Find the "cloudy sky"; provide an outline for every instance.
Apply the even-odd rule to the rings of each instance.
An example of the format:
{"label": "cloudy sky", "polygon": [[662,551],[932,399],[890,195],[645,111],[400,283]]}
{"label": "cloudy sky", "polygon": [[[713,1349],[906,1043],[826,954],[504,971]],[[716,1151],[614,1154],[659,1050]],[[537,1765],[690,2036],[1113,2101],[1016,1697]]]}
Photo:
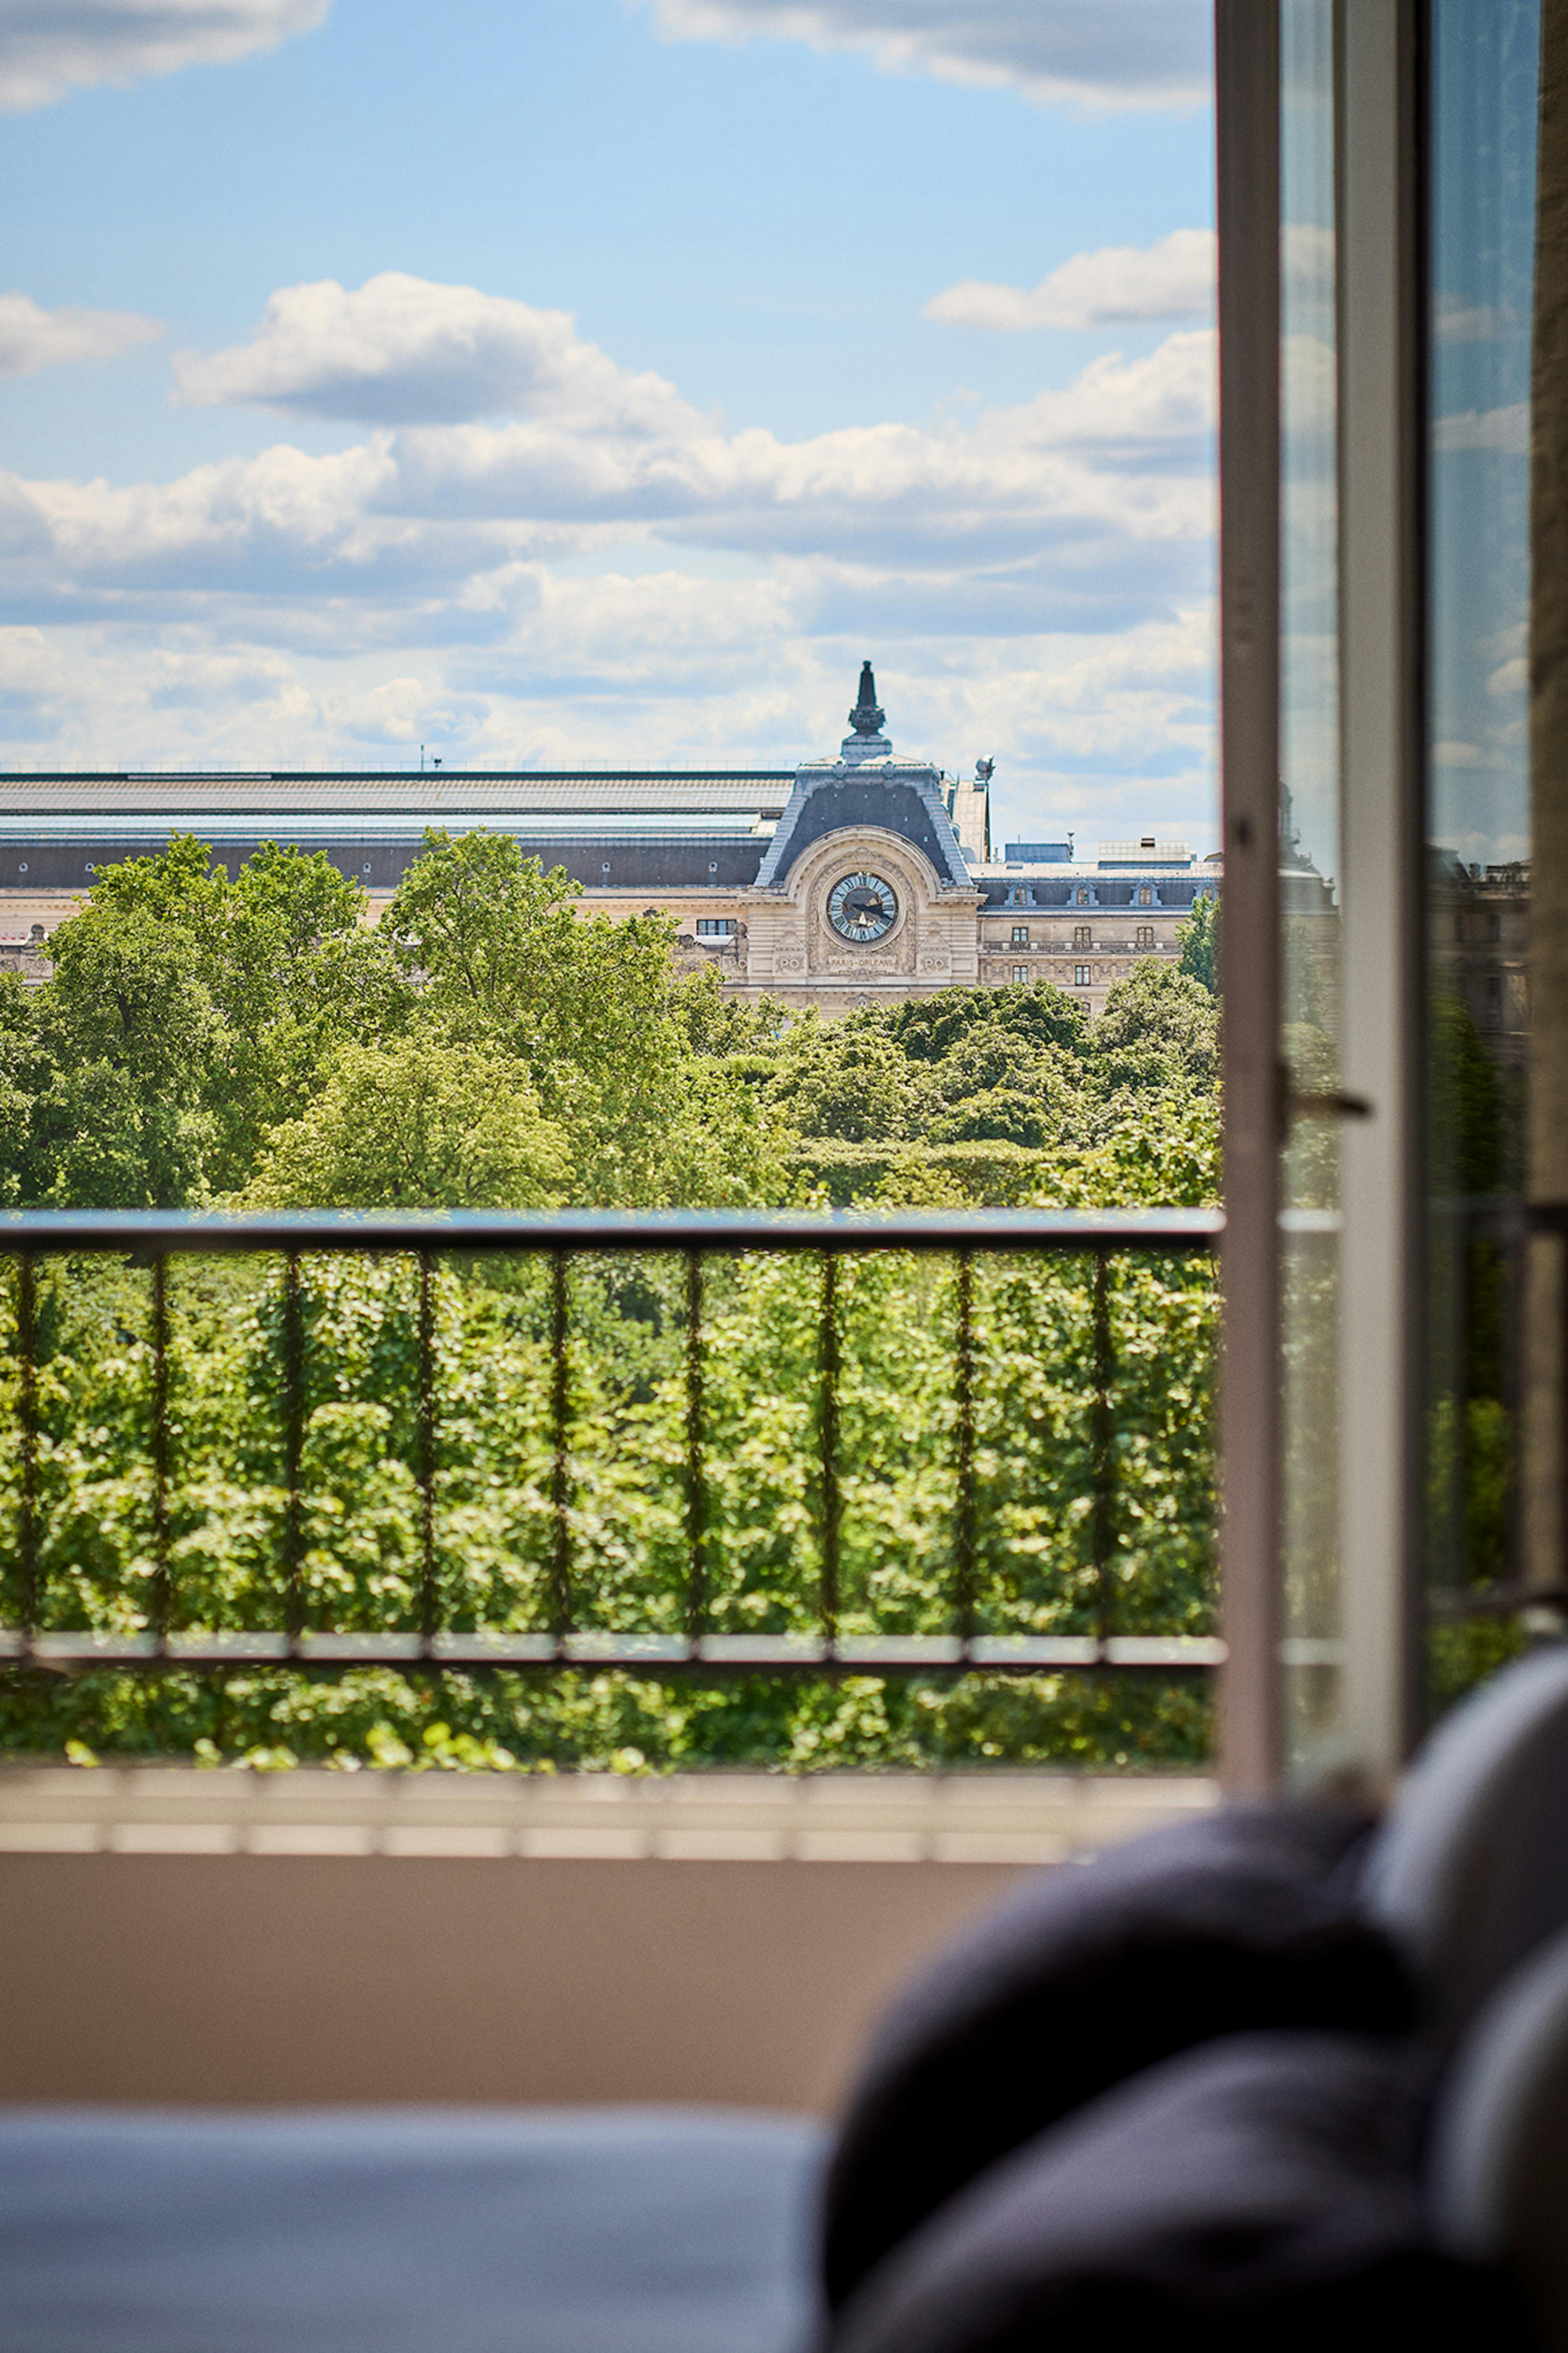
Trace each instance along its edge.
{"label": "cloudy sky", "polygon": [[416,766],[422,740],[450,766],[787,765],[837,742],[862,655],[872,655],[895,741],[953,765],[994,754],[1002,827],[1025,831],[1213,828],[1211,175],[1207,0],[0,0],[6,275],[1,290],[0,757],[8,766]]}

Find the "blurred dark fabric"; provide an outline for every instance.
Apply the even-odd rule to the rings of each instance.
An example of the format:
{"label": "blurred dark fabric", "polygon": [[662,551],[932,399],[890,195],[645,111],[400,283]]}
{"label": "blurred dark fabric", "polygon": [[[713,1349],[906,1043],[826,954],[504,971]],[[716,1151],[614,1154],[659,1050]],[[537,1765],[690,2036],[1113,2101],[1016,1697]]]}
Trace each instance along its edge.
{"label": "blurred dark fabric", "polygon": [[1535,2342],[1517,2289],[1499,2273],[1434,2251],[1417,2195],[1415,2151],[1426,2104],[1422,2069],[1387,2042],[1319,2033],[1247,2036],[1217,2042],[1165,2063],[1059,2125],[983,2175],[897,2250],[841,2311],[825,2341],[831,2353],[1037,2353],[1044,2345],[1092,2346],[1097,2353],[1337,2353],[1413,2342],[1429,2353],[1522,2353]]}
{"label": "blurred dark fabric", "polygon": [[1355,1872],[1370,1826],[1362,1815],[1308,1807],[1239,1807],[1114,1848],[1086,1865],[1052,1869],[955,1940],[900,1998],[881,2025],[845,2116],[826,2181],[822,2255],[827,2300],[837,2306],[896,2244],[986,2167],[1142,2070],[1215,2037],[1265,2028],[1331,2028],[1396,2036],[1414,2020],[1413,1988],[1391,1942],[1355,1912]]}

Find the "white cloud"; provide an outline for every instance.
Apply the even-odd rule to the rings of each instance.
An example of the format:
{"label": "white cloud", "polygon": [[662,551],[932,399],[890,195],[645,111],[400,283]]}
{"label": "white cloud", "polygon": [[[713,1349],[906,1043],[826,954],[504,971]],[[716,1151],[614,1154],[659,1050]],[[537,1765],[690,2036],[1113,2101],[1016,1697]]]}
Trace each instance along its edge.
{"label": "white cloud", "polygon": [[574,429],[573,419],[379,430],[356,448],[315,457],[283,443],[253,458],[202,466],[169,484],[37,481],[0,475],[0,621],[201,627],[217,641],[237,638],[350,659],[391,647],[491,648],[506,641],[551,593],[560,562],[602,575],[636,550],[636,571],[707,572],[693,592],[705,633],[747,582],[784,596],[795,629],[993,640],[1049,632],[1121,632],[1207,595],[1212,545],[1213,336],[1174,335],[1143,359],[1100,358],[1068,388],[932,428],[890,424],[787,442],[757,428],[731,436],[673,398],[665,432]]}
{"label": "white cloud", "polygon": [[275,292],[252,339],[209,355],[180,353],[174,362],[177,399],[191,406],[249,405],[325,417],[384,424],[456,423],[489,416],[517,415],[566,419],[574,432],[685,430],[696,418],[669,385],[654,374],[629,375],[578,334],[570,313],[388,271],[350,292],[332,280],[299,285]]}
{"label": "white cloud", "polygon": [[58,101],[73,89],[108,83],[118,87],[196,65],[228,63],[312,29],[324,21],[331,0],[0,0],[0,110],[21,111]]}
{"label": "white cloud", "polygon": [[1142,322],[1209,317],[1214,307],[1216,242],[1213,231],[1181,228],[1149,248],[1109,248],[1076,255],[1052,271],[1032,290],[967,279],[942,291],[926,305],[925,315],[942,323],[980,329],[1092,328]]}
{"label": "white cloud", "polygon": [[[640,541],[766,562],[816,560],[875,573],[888,599],[914,607],[938,589],[997,627],[1006,613],[1105,614],[1159,608],[1205,578],[1212,520],[1213,333],[1178,332],[1142,358],[1101,355],[1068,387],[958,420],[849,428],[792,443],[759,427],[727,435],[658,379],[629,375],[574,333],[563,315],[502,304],[534,333],[533,416],[510,422],[383,427],[355,448],[315,458],[283,444],[254,459],[201,467],[174,483],[124,486],[0,479],[0,544],[8,552],[7,607],[16,618],[33,618],[33,602],[132,597],[143,610],[216,594],[293,600],[300,615],[348,598],[394,613],[400,596],[483,597],[478,586],[506,566]],[[244,364],[256,389],[294,386],[313,399],[334,380],[340,345],[325,333],[310,337],[282,297],[268,311],[279,332],[206,364],[236,384]],[[453,291],[458,312],[484,299],[414,281],[418,317],[445,316],[434,297]],[[369,336],[366,366],[386,358],[390,339]],[[329,322],[357,301],[332,289]]]}
{"label": "white cloud", "polygon": [[24,292],[0,293],[0,375],[23,375],[67,363],[107,360],[162,334],[159,322],[138,314],[69,306],[45,311]]}
{"label": "white cloud", "polygon": [[1445,739],[1433,744],[1431,756],[1434,767],[1447,770],[1493,770],[1504,767],[1507,764],[1499,754],[1464,741]]}
{"label": "white cloud", "polygon": [[1214,338],[1202,331],[1171,337],[1146,358],[1100,357],[1068,389],[934,429],[895,424],[838,430],[792,445],[758,427],[727,437],[704,419],[679,435],[616,437],[531,424],[415,430],[397,437],[395,476],[376,492],[379,510],[431,515],[525,519],[582,527],[636,523],[671,540],[771,553],[827,554],[921,566],[1114,535],[1144,543],[1204,540],[1212,521],[1208,445],[1214,406]]}
{"label": "white cloud", "polygon": [[1489,305],[1475,304],[1458,295],[1448,293],[1437,295],[1434,308],[1434,334],[1440,343],[1483,343],[1501,341],[1520,332],[1520,322],[1514,314]]}
{"label": "white cloud", "polygon": [[926,70],[951,81],[1016,88],[1040,103],[1065,102],[1086,111],[1193,107],[1207,101],[1211,91],[1211,13],[1202,0],[653,0],[661,31],[672,38],[740,40],[760,36],[801,40],[815,47],[864,49],[886,70]]}
{"label": "white cloud", "polygon": [[[319,314],[276,301],[254,343],[219,356],[230,381],[310,401],[339,397],[343,311],[366,328],[361,355],[378,402],[439,374],[456,317],[493,333],[520,415],[499,421],[381,425],[352,448],[316,457],[286,443],[158,483],[0,480],[0,640],[11,647],[15,690],[0,676],[0,733],[12,765],[377,764],[424,739],[474,765],[778,765],[835,740],[862,652],[873,649],[899,743],[950,761],[995,751],[1011,769],[1007,823],[1027,829],[1030,792],[1086,825],[1094,773],[1115,768],[1118,823],[1207,824],[1215,340],[1208,330],[1172,334],[1144,357],[1100,356],[1070,384],[1023,404],[786,439],[759,427],[728,433],[663,383],[622,372],[557,314],[408,280],[416,294],[380,315],[336,290]],[[376,317],[415,321],[400,342]]]}
{"label": "white cloud", "polygon": [[1484,411],[1463,411],[1436,420],[1433,428],[1433,448],[1439,452],[1464,450],[1488,450],[1514,455],[1528,456],[1530,446],[1530,414],[1527,401]]}
{"label": "white cloud", "polygon": [[1205,607],[1108,638],[1049,633],[990,643],[984,637],[820,630],[788,582],[758,582],[742,589],[674,575],[552,582],[493,651],[392,649],[329,660],[238,638],[220,646],[194,623],[150,637],[106,625],[44,631],[0,629],[0,701],[36,699],[37,730],[14,729],[4,749],[13,769],[40,758],[50,767],[416,765],[420,740],[445,754],[448,766],[782,766],[836,745],[862,654],[872,650],[895,743],[967,771],[981,752],[998,756],[994,812],[998,834],[1026,834],[1047,810],[1089,831],[1109,800],[1126,818],[1205,828],[1210,820],[1210,614]]}

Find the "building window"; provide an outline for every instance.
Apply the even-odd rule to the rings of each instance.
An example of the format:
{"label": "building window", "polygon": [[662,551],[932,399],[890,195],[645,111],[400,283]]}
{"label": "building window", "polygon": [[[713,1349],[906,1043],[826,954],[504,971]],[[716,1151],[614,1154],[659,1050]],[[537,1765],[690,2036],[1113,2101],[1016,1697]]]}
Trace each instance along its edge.
{"label": "building window", "polygon": [[1015,964],[1011,969],[1013,985],[1027,985],[1029,978],[1029,969],[1027,965]]}
{"label": "building window", "polygon": [[1090,985],[1090,968],[1089,965],[1080,963],[1074,966],[1074,982],[1077,987],[1083,987]]}
{"label": "building window", "polygon": [[1091,927],[1087,925],[1074,927],[1073,944],[1076,949],[1087,948],[1092,944]]}
{"label": "building window", "polygon": [[1074,903],[1081,907],[1087,907],[1090,902],[1089,892],[1086,886],[1081,886],[1076,891]]}
{"label": "building window", "polygon": [[697,935],[700,938],[726,938],[731,935],[733,929],[732,919],[712,919],[700,918],[697,922]]}
{"label": "building window", "polygon": [[1152,925],[1141,925],[1136,928],[1135,945],[1140,951],[1152,949],[1155,944],[1155,934]]}
{"label": "building window", "polygon": [[1151,886],[1141,886],[1138,891],[1136,903],[1141,907],[1148,907],[1153,905],[1153,894]]}
{"label": "building window", "polygon": [[1012,928],[1011,943],[1014,947],[1026,947],[1029,944],[1029,930],[1027,925],[1016,925]]}

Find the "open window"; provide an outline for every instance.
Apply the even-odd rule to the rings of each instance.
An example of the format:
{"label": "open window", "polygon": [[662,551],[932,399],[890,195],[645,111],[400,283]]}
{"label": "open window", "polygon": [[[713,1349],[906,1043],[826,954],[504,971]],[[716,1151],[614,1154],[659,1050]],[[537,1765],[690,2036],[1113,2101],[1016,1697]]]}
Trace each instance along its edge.
{"label": "open window", "polygon": [[1384,1787],[1436,1711],[1552,1618],[1563,1569],[1561,1216],[1568,1155],[1558,1151],[1555,966],[1568,913],[1551,903],[1562,724],[1528,660],[1563,639],[1549,585],[1563,574],[1554,501],[1530,465],[1560,394],[1558,281],[1568,282],[1553,206],[1561,9],[1527,0],[1285,0],[1267,7],[1219,5],[1227,1148],[1226,1593],[1232,1657],[1226,1738],[1233,1781],[1265,1786],[1280,1773]]}

